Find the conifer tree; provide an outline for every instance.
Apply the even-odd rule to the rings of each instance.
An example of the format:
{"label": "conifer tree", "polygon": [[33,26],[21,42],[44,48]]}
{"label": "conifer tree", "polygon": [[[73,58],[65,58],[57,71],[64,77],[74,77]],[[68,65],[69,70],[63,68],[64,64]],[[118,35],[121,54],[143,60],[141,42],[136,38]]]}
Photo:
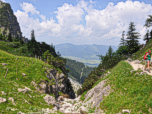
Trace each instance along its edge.
{"label": "conifer tree", "polygon": [[150,32],[150,39],[152,39],[152,29]]}
{"label": "conifer tree", "polygon": [[119,45],[121,46],[125,46],[126,40],[124,39],[125,33],[124,35],[125,31],[122,32],[122,37]]}
{"label": "conifer tree", "polygon": [[129,53],[131,54],[135,52],[135,50],[136,52],[139,47],[139,43],[138,39],[141,39],[139,38],[140,34],[137,32],[134,31],[136,30],[135,27],[134,22],[130,22],[128,34],[127,32],[127,36],[126,40],[127,38],[126,42],[128,43],[126,43],[129,48]]}
{"label": "conifer tree", "polygon": [[35,37],[34,30],[32,30],[31,33],[31,41],[35,41]]}
{"label": "conifer tree", "polygon": [[9,41],[12,42],[12,37],[11,33],[9,33],[8,38]]}
{"label": "conifer tree", "polygon": [[146,39],[147,43],[150,39],[149,35],[150,37],[149,32],[149,30],[147,30],[147,32],[144,36],[144,40],[143,38],[144,42]]}
{"label": "conifer tree", "polygon": [[110,57],[111,60],[112,56],[113,51],[111,46],[109,46],[108,53],[107,55]]}

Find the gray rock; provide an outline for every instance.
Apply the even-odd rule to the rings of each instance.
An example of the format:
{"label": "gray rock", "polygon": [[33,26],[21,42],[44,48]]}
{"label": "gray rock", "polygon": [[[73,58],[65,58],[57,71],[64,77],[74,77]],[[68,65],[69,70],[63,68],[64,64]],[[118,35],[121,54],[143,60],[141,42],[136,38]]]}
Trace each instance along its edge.
{"label": "gray rock", "polygon": [[23,92],[24,94],[30,91],[31,91],[31,89],[26,87],[25,88],[25,89],[18,88],[19,93],[20,92]]}
{"label": "gray rock", "polygon": [[50,104],[55,105],[56,103],[56,101],[54,97],[47,94],[44,98],[45,102],[49,104],[50,106]]}
{"label": "gray rock", "polygon": [[23,73],[22,74],[23,76],[27,76],[27,74]]}
{"label": "gray rock", "polygon": [[122,112],[125,113],[125,112],[129,114],[130,114],[130,113],[129,109],[123,109]]}
{"label": "gray rock", "polygon": [[0,98],[0,103],[6,102],[6,99],[1,97]]}
{"label": "gray rock", "polygon": [[[91,104],[91,105],[92,108],[96,106],[97,107],[99,107],[100,103],[101,101],[102,103],[103,97],[104,96],[110,95],[109,94],[111,89],[110,85],[109,85],[105,87],[103,86],[105,85],[107,80],[104,80],[102,81],[97,85],[86,93],[85,95],[85,99],[83,103],[83,106],[89,104]],[[90,103],[94,103],[92,104]],[[88,100],[89,99],[91,100]]]}

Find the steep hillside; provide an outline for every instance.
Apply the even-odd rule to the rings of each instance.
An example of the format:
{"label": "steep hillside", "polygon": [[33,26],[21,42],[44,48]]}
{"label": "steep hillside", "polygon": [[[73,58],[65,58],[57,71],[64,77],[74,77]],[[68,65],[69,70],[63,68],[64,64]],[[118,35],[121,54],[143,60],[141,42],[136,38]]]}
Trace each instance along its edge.
{"label": "steep hillside", "polygon": [[[30,112],[42,112],[42,108],[44,112],[48,112],[43,109],[47,108],[52,109],[56,102],[54,97],[58,97],[58,92],[63,95],[67,94],[72,98],[76,97],[75,96],[75,95],[71,87],[70,88],[70,83],[67,77],[67,75],[63,74],[61,70],[51,65],[46,64],[42,61],[41,60],[32,58],[19,56],[15,56],[4,51],[0,50],[0,73],[1,71],[0,80],[0,112],[3,113],[16,113],[20,111],[25,113]],[[52,99],[51,104],[48,99]]]}
{"label": "steep hillside", "polygon": [[79,83],[83,83],[85,78],[88,77],[88,76],[94,68],[93,67],[89,67],[85,65],[83,64],[85,63],[78,62],[74,60],[67,59],[66,65],[66,69],[67,67],[70,71],[69,73],[69,77],[70,77],[79,82]]}
{"label": "steep hillside", "polygon": [[13,12],[9,3],[5,3],[1,1],[0,2],[0,33],[3,35],[8,36],[9,33],[11,33],[14,38],[16,38],[18,34],[19,39],[20,38],[22,37],[22,33],[20,29],[19,22],[18,24],[17,19]]}

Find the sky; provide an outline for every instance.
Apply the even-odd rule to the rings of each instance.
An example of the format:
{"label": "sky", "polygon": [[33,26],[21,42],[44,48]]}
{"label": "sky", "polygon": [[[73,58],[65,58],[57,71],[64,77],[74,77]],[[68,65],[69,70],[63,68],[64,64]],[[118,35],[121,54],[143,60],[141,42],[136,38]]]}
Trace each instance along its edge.
{"label": "sky", "polygon": [[31,32],[32,28],[35,32],[35,36],[37,41],[41,42],[43,41],[49,44],[53,43],[53,45],[56,45],[64,43],[71,43],[77,45],[86,45],[84,44],[90,45],[94,44],[101,45],[113,45],[117,46],[120,44],[120,40],[122,36],[122,32],[125,31],[126,36],[130,22],[134,22],[136,30],[141,35],[139,41],[140,43],[144,43],[143,38],[149,28],[151,32],[152,27],[148,28],[144,27],[145,22],[148,17],[148,15],[152,15],[152,0],[1,0],[10,4],[17,19],[21,28],[22,33],[26,38],[30,39]]}

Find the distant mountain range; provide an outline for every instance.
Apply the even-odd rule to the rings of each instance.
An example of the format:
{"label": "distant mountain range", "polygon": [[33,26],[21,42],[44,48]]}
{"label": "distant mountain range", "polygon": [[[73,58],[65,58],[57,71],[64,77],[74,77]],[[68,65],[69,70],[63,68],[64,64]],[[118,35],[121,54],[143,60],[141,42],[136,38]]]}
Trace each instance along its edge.
{"label": "distant mountain range", "polygon": [[[108,50],[110,45],[109,46],[105,45],[94,45],[96,44],[90,45],[75,45],[68,43],[63,44],[55,45],[55,50],[60,52],[61,56],[67,56],[78,57],[84,59],[85,59],[99,60],[99,57],[96,55],[105,55]],[[114,52],[119,48],[116,46],[111,46]]]}

